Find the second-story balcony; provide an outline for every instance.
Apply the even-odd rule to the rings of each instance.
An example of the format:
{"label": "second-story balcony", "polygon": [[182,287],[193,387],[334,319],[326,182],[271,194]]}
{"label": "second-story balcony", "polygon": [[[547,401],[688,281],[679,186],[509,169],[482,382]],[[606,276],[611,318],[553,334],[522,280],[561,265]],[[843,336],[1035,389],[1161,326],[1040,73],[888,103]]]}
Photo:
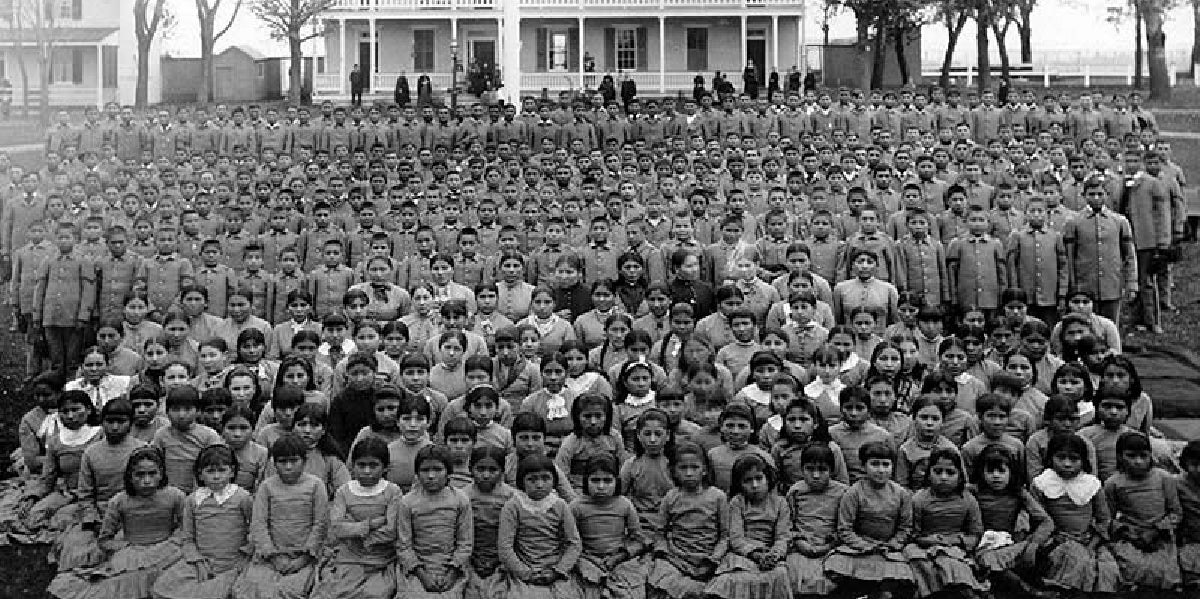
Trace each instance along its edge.
{"label": "second-story balcony", "polygon": [[[375,13],[382,16],[428,12],[440,12],[465,14],[491,11],[497,13],[503,11],[505,1],[519,2],[520,8],[534,11],[587,11],[592,10],[604,12],[628,10],[659,10],[671,12],[720,9],[724,10],[802,8],[805,0],[336,0],[329,10],[340,14],[353,13]],[[528,15],[534,17],[537,13]]]}

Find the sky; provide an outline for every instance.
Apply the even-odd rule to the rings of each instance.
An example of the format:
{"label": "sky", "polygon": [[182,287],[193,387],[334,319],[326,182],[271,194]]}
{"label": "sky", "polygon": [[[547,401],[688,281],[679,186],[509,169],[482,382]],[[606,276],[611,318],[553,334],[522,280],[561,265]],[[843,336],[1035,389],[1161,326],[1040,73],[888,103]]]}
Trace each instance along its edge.
{"label": "sky", "polygon": [[[1040,0],[1034,19],[1034,48],[1061,54],[1107,52],[1132,52],[1133,28],[1131,21],[1116,25],[1107,21],[1109,5],[1124,5],[1123,0]],[[217,44],[218,52],[230,45],[247,45],[267,55],[287,56],[287,46],[269,38],[261,22],[244,5],[233,27]],[[198,56],[198,25],[194,0],[167,0],[178,19],[171,37],[162,46],[176,56]],[[1191,47],[1193,20],[1188,2],[1171,14],[1167,21],[1167,45],[1178,57]],[[926,58],[940,58],[946,43],[945,28],[939,24],[927,27],[923,33],[922,51]],[[964,64],[974,60],[974,25],[967,25],[956,54],[956,62]],[[853,16],[843,15],[831,26],[831,37],[854,36]],[[809,19],[809,39],[817,39],[821,34],[815,17],[817,10],[811,10],[814,16]],[[1010,52],[1015,55],[1018,47],[1015,27],[1009,41]],[[1066,36],[1054,23],[1071,23],[1071,32]],[[1097,39],[1112,40],[1100,48],[1095,47]],[[221,0],[226,7],[232,7],[236,0]],[[809,0],[809,7],[819,6],[821,0]],[[222,10],[227,15],[229,8]]]}

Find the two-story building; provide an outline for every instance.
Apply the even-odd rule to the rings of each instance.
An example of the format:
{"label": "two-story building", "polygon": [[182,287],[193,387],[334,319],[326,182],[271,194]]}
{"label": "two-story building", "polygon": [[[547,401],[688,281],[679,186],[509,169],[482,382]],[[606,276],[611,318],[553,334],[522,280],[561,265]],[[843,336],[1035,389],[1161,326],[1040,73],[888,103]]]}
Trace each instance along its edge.
{"label": "two-story building", "polygon": [[[30,105],[40,104],[41,67],[38,58],[38,39],[49,39],[52,50],[49,77],[49,102],[55,106],[99,106],[111,101],[132,105],[135,99],[137,72],[137,43],[134,20],[134,0],[0,0],[0,78],[6,79],[12,87],[13,105],[21,105],[25,97],[25,81],[31,91]],[[151,48],[148,93],[150,103],[158,102],[160,97],[158,43],[157,38]],[[41,21],[44,25],[40,31],[33,24],[38,8],[46,11]],[[19,11],[19,22],[13,15]]]}
{"label": "two-story building", "polygon": [[604,73],[618,80],[628,73],[642,94],[672,93],[692,89],[694,76],[702,73],[710,84],[713,71],[721,71],[740,90],[743,68],[752,60],[764,90],[769,73],[776,70],[782,79],[801,62],[804,43],[804,0],[338,0],[322,17],[326,52],[314,84],[317,98],[349,97],[349,75],[356,64],[365,75],[368,96],[390,96],[400,74],[414,87],[419,75],[428,75],[437,96],[450,85],[455,53],[461,64],[497,70],[504,85],[503,96],[596,87]]}

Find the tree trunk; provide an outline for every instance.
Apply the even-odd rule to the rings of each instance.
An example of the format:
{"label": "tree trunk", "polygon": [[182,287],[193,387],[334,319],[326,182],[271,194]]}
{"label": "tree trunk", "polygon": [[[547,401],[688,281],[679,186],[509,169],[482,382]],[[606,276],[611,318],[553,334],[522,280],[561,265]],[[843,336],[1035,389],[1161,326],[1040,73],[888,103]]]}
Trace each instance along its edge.
{"label": "tree trunk", "polygon": [[1194,18],[1193,35],[1193,46],[1191,56],[1191,65],[1190,70],[1194,81],[1198,75],[1195,65],[1200,64],[1200,0],[1192,0],[1192,5]]}
{"label": "tree trunk", "polygon": [[861,89],[868,89],[870,85],[870,69],[867,54],[870,43],[870,35],[869,31],[870,23],[866,15],[856,15],[856,21],[857,37],[855,61],[859,80],[856,86]]}
{"label": "tree trunk", "polygon": [[1019,9],[1020,19],[1017,24],[1020,40],[1020,59],[1022,64],[1033,64],[1032,47],[1032,12],[1031,7],[1029,9],[1023,8]]}
{"label": "tree trunk", "polygon": [[138,65],[135,98],[135,105],[140,108],[145,108],[148,104],[148,87],[149,65],[151,45],[151,39],[147,37],[146,39],[138,39],[137,55]]}
{"label": "tree trunk", "polygon": [[1160,5],[1149,7],[1143,13],[1146,24],[1148,59],[1150,82],[1150,99],[1159,100],[1166,100],[1170,98],[1172,92],[1165,51],[1166,35],[1164,29],[1164,8]]}
{"label": "tree trunk", "polygon": [[1142,9],[1142,0],[1135,0],[1135,28],[1134,81],[1134,89],[1141,89],[1143,86],[1143,63],[1144,59],[1142,26],[1144,15]]}
{"label": "tree trunk", "polygon": [[906,33],[903,28],[897,28],[893,33],[894,38],[893,43],[896,55],[898,65],[898,69],[901,80],[901,85],[905,86],[909,85],[911,78],[906,57]]}
{"label": "tree trunk", "polygon": [[962,31],[968,19],[968,15],[965,11],[956,18],[958,19],[951,24],[948,14],[946,23],[948,38],[947,45],[943,60],[939,82],[939,86],[943,89],[950,89],[950,70],[952,66],[954,53]]}
{"label": "tree trunk", "polygon": [[215,72],[213,64],[213,47],[216,43],[212,38],[213,24],[210,20],[207,24],[202,16],[200,21],[200,73],[201,77],[198,83],[197,102],[203,106],[211,102],[213,95],[212,90],[215,80]]}
{"label": "tree trunk", "polygon": [[990,54],[988,34],[990,22],[990,16],[985,10],[979,10],[976,14],[977,31],[976,42],[978,75],[977,84],[978,88],[982,91],[987,89],[990,85]]}
{"label": "tree trunk", "polygon": [[1007,50],[1006,35],[1011,23],[1007,22],[1001,28],[998,23],[993,22],[992,27],[996,42],[1001,65],[1002,80],[1007,88],[1011,89],[1011,66]]}
{"label": "tree trunk", "polygon": [[883,86],[886,67],[886,61],[888,34],[888,28],[879,23],[876,28],[876,36],[873,49],[873,64],[871,70],[870,89],[881,89]]}
{"label": "tree trunk", "polygon": [[294,34],[289,35],[289,52],[290,56],[289,77],[290,88],[288,96],[290,104],[294,106],[300,105],[301,99],[301,93],[303,66],[302,44],[299,35],[299,31]]}

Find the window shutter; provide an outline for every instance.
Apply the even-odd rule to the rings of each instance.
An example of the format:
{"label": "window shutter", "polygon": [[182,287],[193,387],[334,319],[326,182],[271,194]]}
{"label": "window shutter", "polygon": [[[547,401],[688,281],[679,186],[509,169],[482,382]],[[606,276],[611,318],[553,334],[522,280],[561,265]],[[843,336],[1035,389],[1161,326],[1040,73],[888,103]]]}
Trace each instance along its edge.
{"label": "window shutter", "polygon": [[579,62],[581,58],[578,51],[579,46],[580,32],[579,28],[570,28],[568,31],[568,71],[578,71],[582,70]]}
{"label": "window shutter", "polygon": [[[84,59],[82,49],[74,49],[72,52],[72,83],[77,84],[83,84],[83,69]],[[97,77],[101,74],[97,73]]]}
{"label": "window shutter", "polygon": [[647,33],[647,29],[643,27],[636,28],[637,71],[648,71]]}
{"label": "window shutter", "polygon": [[605,28],[604,33],[604,45],[605,57],[604,68],[608,71],[613,71],[617,70],[616,55],[616,33],[614,28]]}
{"label": "window shutter", "polygon": [[540,72],[548,71],[548,30],[545,28],[536,28],[536,70]]}
{"label": "window shutter", "polygon": [[72,0],[71,13],[72,19],[77,20],[82,20],[82,11],[83,0]]}

